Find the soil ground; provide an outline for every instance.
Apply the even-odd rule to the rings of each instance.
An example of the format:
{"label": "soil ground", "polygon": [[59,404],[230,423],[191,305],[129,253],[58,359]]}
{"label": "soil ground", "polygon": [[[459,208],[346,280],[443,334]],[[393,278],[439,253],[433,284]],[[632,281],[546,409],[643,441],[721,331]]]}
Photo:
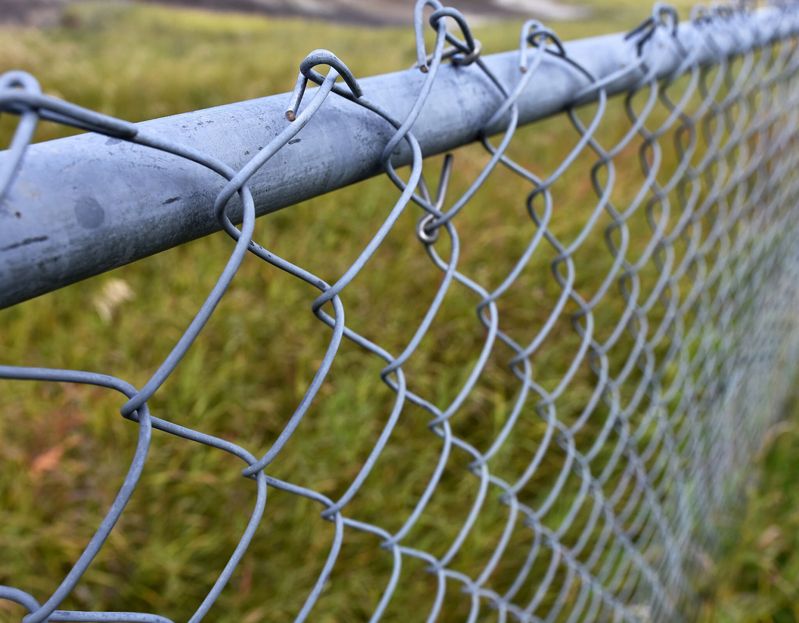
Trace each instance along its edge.
{"label": "soil ground", "polygon": [[[144,0],[221,11],[238,11],[274,15],[309,17],[347,23],[357,23],[367,25],[400,25],[408,23],[410,3],[393,0]],[[552,0],[452,0],[446,4],[459,8],[472,19],[492,19],[534,17],[545,20],[569,20],[587,17],[586,8]],[[0,0],[0,23],[10,23],[45,26],[57,23],[67,5],[80,0]]]}

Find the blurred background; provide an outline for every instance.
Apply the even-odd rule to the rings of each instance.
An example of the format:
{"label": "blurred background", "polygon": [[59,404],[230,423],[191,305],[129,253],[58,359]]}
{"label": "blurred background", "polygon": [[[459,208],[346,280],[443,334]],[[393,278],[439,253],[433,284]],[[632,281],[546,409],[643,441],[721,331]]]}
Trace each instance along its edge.
{"label": "blurred background", "polygon": [[[313,48],[330,48],[360,77],[405,68],[415,62],[410,0],[181,0],[160,2],[40,0],[0,0],[0,70],[21,69],[36,75],[46,92],[117,117],[137,121],[291,90],[300,60]],[[37,596],[49,594],[92,532],[123,475],[135,430],[118,417],[119,399],[95,388],[2,382],[0,396],[0,584],[22,586]],[[155,611],[181,621],[205,593],[243,528],[253,492],[231,459],[157,435],[142,483],[121,523],[67,606],[79,609],[104,608]],[[175,340],[210,287],[230,247],[226,237],[213,236],[0,312],[2,363],[104,370],[141,384]],[[246,264],[202,338],[155,401],[152,408],[253,448],[263,448],[281,426],[276,414],[289,412],[321,353],[325,336],[308,310],[313,293],[252,263]],[[799,489],[795,486],[799,451],[799,410],[794,402],[785,406],[785,419],[771,431],[734,512],[719,518],[718,541],[697,581],[703,621],[799,621]],[[323,560],[331,534],[319,527],[318,508],[276,495],[260,534],[208,621],[290,621]],[[318,412],[279,470],[333,492],[346,482],[377,433],[368,413],[390,397],[372,393],[379,367],[345,351]],[[351,259],[340,241],[351,240],[354,251],[395,194],[387,180],[372,180],[261,219],[255,238],[287,257],[301,260],[325,275],[335,275]],[[452,0],[469,18],[487,53],[515,48],[522,19],[539,17],[566,39],[628,30],[650,14],[649,3],[636,0]],[[393,267],[418,262],[399,240],[387,244],[354,307],[375,310],[363,327],[413,326],[409,318],[391,317],[390,298],[413,299],[413,282],[403,291],[393,287],[405,277]],[[378,588],[370,577],[388,572],[356,541],[343,557],[345,569],[369,568],[368,573],[347,572],[348,591],[324,597],[314,621],[362,621]],[[472,300],[455,302],[451,327],[427,362],[443,365],[480,340],[473,327],[455,320],[473,314]],[[401,488],[408,463],[424,463],[423,424],[398,445],[380,478]],[[475,217],[465,228],[508,230],[502,206],[522,197],[515,188],[489,188],[497,214]],[[543,150],[557,151],[565,126],[555,121],[537,125],[533,133]],[[379,486],[367,491],[360,510],[366,517],[398,506]],[[485,391],[472,414],[508,408],[502,388]],[[562,201],[580,201],[592,195],[586,177],[562,193]],[[457,162],[468,171],[478,171],[485,155],[466,149]],[[0,601],[0,621],[19,621],[22,609]],[[429,391],[446,393],[448,383],[457,386],[444,367]],[[38,139],[62,137],[71,131],[42,123]],[[547,363],[555,379],[569,362],[553,352]],[[0,144],[7,144],[14,120],[1,118]],[[484,240],[486,253],[503,253],[504,240]],[[420,542],[437,539],[434,516]],[[691,2],[675,3],[684,17]],[[476,270],[488,270],[475,258]],[[296,315],[286,327],[285,314]]]}

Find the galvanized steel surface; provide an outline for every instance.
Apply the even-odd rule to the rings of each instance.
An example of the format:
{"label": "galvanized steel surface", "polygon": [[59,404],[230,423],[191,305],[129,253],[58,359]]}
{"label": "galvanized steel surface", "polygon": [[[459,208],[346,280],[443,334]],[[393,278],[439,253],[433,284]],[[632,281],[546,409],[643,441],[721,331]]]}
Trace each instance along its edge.
{"label": "galvanized steel surface", "polygon": [[[393,571],[370,618],[379,621],[397,589],[404,560],[421,559],[434,579],[432,606],[419,620],[447,619],[443,601],[448,591],[464,590],[471,598],[470,621],[491,615],[503,621],[678,621],[691,615],[695,548],[712,513],[725,506],[725,483],[747,463],[784,394],[799,356],[799,191],[797,135],[799,7],[792,4],[699,10],[679,28],[673,10],[658,4],[651,18],[629,33],[563,46],[555,34],[533,20],[523,25],[518,52],[484,60],[463,16],[435,0],[416,5],[417,69],[360,83],[333,53],[317,49],[303,61],[293,94],[134,126],[43,95],[34,77],[15,71],[0,77],[0,110],[20,115],[16,137],[0,162],[4,258],[2,301],[7,304],[220,228],[231,237],[231,253],[213,289],[167,357],[141,389],[102,373],[2,365],[0,378],[90,384],[115,390],[125,398],[120,414],[138,428],[138,443],[126,479],[93,538],[51,595],[31,595],[21,586],[0,586],[0,597],[27,607],[26,621],[169,621],[158,613],[69,611],[59,609],[99,553],[137,486],[153,435],[166,433],[237,456],[254,489],[249,521],[234,552],[190,620],[198,621],[211,611],[258,530],[264,529],[268,490],[279,490],[314,501],[336,529],[324,564],[295,620],[313,619],[318,599],[335,570],[345,532],[369,533],[392,560]],[[150,413],[148,401],[174,372],[204,327],[248,252],[320,291],[311,308],[329,339],[325,356],[281,432],[267,448],[246,448]],[[385,363],[380,378],[396,395],[372,450],[341,497],[331,500],[306,484],[279,480],[269,473],[318,395],[344,339]],[[382,169],[399,189],[397,201],[349,268],[330,283],[253,242],[255,215],[374,174]],[[345,324],[342,294],[365,267],[407,209],[419,212],[418,240],[442,277],[419,326],[407,328],[407,345],[397,354]],[[476,205],[475,192],[499,166],[530,183],[525,206],[536,231],[502,282],[489,287],[459,270],[458,216]],[[400,529],[392,532],[346,512],[384,451],[408,404],[428,412],[430,434],[441,446],[436,468]],[[473,294],[484,340],[473,361],[463,363],[463,385],[446,405],[411,390],[404,367],[427,335],[448,292],[461,287]],[[450,454],[465,455],[479,490],[452,544],[441,557],[409,544],[407,538],[439,485]],[[454,435],[452,423],[482,376],[491,351],[500,345],[514,354],[507,363],[519,383],[497,434],[485,449]],[[551,268],[560,292],[547,320],[533,338],[521,341],[505,329],[498,305],[537,251],[546,246],[557,255]],[[579,139],[566,159],[542,176],[511,160],[506,152],[518,125],[564,108]],[[584,228],[568,243],[548,228],[554,207],[551,187],[586,152],[596,156],[590,175],[595,198]],[[422,182],[423,158],[477,138],[492,156],[460,197],[448,196],[453,160],[447,156],[435,194]],[[480,574],[467,576],[452,566],[490,495],[499,495],[507,510],[502,535]],[[540,347],[563,317],[569,320],[578,339],[571,366],[553,388],[545,388],[534,365]],[[613,222],[604,232],[613,266],[589,297],[577,287],[574,257],[603,215]],[[547,430],[524,472],[508,482],[491,470],[498,451],[517,442],[519,420],[540,417]],[[644,183],[629,205],[614,205],[615,158],[639,140]],[[491,583],[515,531],[528,531],[533,541],[511,587],[498,592]],[[596,138],[612,93],[627,92],[629,131],[616,145],[602,145]],[[567,457],[544,500],[532,507],[518,496],[553,451]],[[595,382],[579,416],[566,422],[555,405],[587,362]],[[27,149],[40,118],[88,129],[95,134]],[[610,336],[594,335],[594,313],[613,287],[625,301]],[[680,162],[668,180],[660,179],[661,139],[678,127]],[[631,254],[629,219],[644,211],[650,219],[649,237],[636,255]],[[550,513],[571,476],[581,484],[567,511],[555,521]],[[609,354],[623,335],[632,338],[633,348],[620,370],[610,365]],[[601,408],[609,413],[588,448],[575,440]],[[176,127],[203,119],[216,121],[181,144]],[[262,149],[245,159],[252,124],[266,128]],[[643,294],[640,275],[651,262],[660,269],[655,287]],[[597,104],[588,122],[570,105],[590,100]],[[434,49],[425,49],[423,28],[435,30]],[[295,144],[305,127],[320,140]],[[542,558],[551,561],[542,576],[532,573]],[[68,258],[47,260],[48,244]],[[145,211],[129,199],[133,183]],[[77,173],[52,173],[67,162]],[[656,105],[669,113],[653,124]],[[568,534],[581,525],[576,542]],[[689,77],[675,90],[677,76]]]}
{"label": "galvanized steel surface", "polygon": [[[112,137],[91,134],[36,145],[28,150],[25,166],[0,208],[0,307],[4,307],[218,230],[220,226],[210,206],[220,189],[216,173],[168,153]],[[387,121],[341,98],[331,98],[308,123],[314,141],[294,140],[254,173],[248,184],[254,198],[256,214],[264,214],[383,172],[382,152],[393,131]],[[287,122],[283,114],[290,101],[289,93],[136,124],[128,130],[197,149],[238,170],[256,152],[286,129]],[[489,123],[504,99],[485,72],[475,65],[442,65],[412,129],[424,156],[442,153],[478,139],[481,129],[488,135],[502,132],[508,123],[507,111]],[[543,56],[532,80],[522,81],[515,99],[519,125],[559,112],[579,99],[595,100],[599,90],[587,87],[585,77],[551,53]],[[613,95],[638,85],[644,76],[635,45],[620,33],[564,43],[565,54]],[[775,18],[777,9],[769,6],[746,17],[751,27],[720,35],[708,45],[702,26],[690,21],[678,25],[679,41],[693,53],[692,63],[710,63],[726,54],[744,51],[793,34],[794,23]],[[365,79],[361,83],[366,97],[396,119],[407,119],[426,80],[417,68]],[[683,50],[658,37],[646,42],[648,67],[661,78],[685,70]],[[519,75],[518,51],[480,58],[501,84],[517,86]],[[394,162],[397,166],[411,162],[411,150],[401,141]],[[0,170],[11,166],[11,155],[0,153]],[[235,223],[240,216],[239,207],[233,205],[230,212]],[[98,178],[114,182],[97,184]]]}

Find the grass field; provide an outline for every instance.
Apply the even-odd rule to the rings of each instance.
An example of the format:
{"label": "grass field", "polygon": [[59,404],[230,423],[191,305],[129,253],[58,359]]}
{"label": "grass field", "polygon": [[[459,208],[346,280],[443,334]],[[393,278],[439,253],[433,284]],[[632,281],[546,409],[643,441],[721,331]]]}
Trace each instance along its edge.
{"label": "grass field", "polygon": [[[37,75],[47,93],[134,121],[290,90],[299,61],[313,48],[330,48],[360,76],[408,66],[415,60],[411,29],[374,30],[141,6],[96,4],[73,8],[62,27],[46,31],[0,29],[0,70],[19,67]],[[91,535],[124,473],[136,430],[118,416],[119,399],[105,391],[69,385],[3,382],[0,398],[0,460],[0,583],[18,586],[37,596],[48,596]],[[156,434],[141,484],[116,530],[65,608],[142,610],[185,620],[206,593],[244,526],[255,495],[250,482],[240,478],[240,466],[226,455]],[[329,335],[309,311],[315,292],[259,262],[247,260],[214,317],[177,372],[150,403],[154,413],[239,443],[259,454],[279,432],[320,360]],[[232,245],[219,234],[0,312],[2,362],[107,371],[140,387],[167,353],[211,287]],[[799,619],[799,495],[792,487],[799,444],[799,412],[777,427],[761,458],[764,469],[720,529],[721,550],[703,588],[703,621],[795,621]],[[336,496],[342,493],[373,444],[394,394],[376,380],[383,365],[345,343],[315,408],[270,473]],[[271,493],[263,528],[208,621],[291,621],[320,569],[330,543],[331,526],[320,520],[318,507],[279,492]],[[266,247],[330,280],[341,274],[391,206],[397,191],[386,179],[376,179],[262,218],[254,237]],[[412,237],[417,215],[408,213],[346,298],[349,324],[398,353],[440,278]],[[392,443],[349,511],[364,521],[382,519],[394,530],[431,471],[439,448],[427,428],[427,415],[411,408],[394,434]],[[463,271],[495,284],[524,246],[533,228],[523,218],[525,185],[510,175],[493,180],[480,197],[490,209],[465,211],[459,227],[464,242]],[[463,360],[478,351],[483,335],[474,318],[474,296],[457,290],[447,300],[433,337],[407,365],[416,392],[444,404],[464,381]],[[390,572],[390,564],[370,539],[356,533],[346,538],[335,590],[324,593],[313,621],[361,621],[370,613]],[[496,352],[457,425],[458,434],[478,446],[498,431],[514,395],[505,363],[509,352]],[[512,331],[529,338],[545,321],[559,291],[549,272],[552,251],[533,261],[501,309]],[[452,537],[440,517],[459,521],[477,482],[461,477],[468,462],[462,457],[447,467],[439,496],[409,537],[413,544],[440,553]],[[561,117],[523,130],[521,137],[535,137],[535,150],[517,147],[514,156],[533,167],[565,155],[578,137]],[[578,340],[565,318],[540,352],[540,384],[552,388],[564,374]],[[480,568],[492,549],[503,507],[492,497],[456,566],[469,574]],[[565,38],[625,29],[644,16],[630,0],[601,10],[594,22],[556,25]],[[429,607],[429,579],[410,563],[387,620],[406,619],[409,602],[423,612]],[[597,202],[586,171],[593,161],[587,154],[552,192],[567,207]],[[497,473],[515,474],[541,438],[543,423],[530,420],[516,431],[517,446],[498,458]],[[610,262],[600,235],[579,250],[578,288],[594,287]],[[564,459],[554,451],[523,493],[532,505],[544,498]],[[642,181],[634,150],[620,156],[618,202],[626,201]],[[463,189],[487,159],[479,148],[458,152],[453,192]],[[514,47],[517,26],[491,23],[478,34],[488,52]],[[560,417],[573,418],[587,399],[588,370],[557,404]],[[565,240],[581,229],[580,216],[566,210],[554,218],[550,229]],[[601,138],[610,142],[622,132],[627,117],[614,109]],[[609,331],[620,300],[617,294],[598,317],[598,332]],[[570,488],[545,521],[555,524],[567,513]],[[0,602],[0,621],[17,621],[22,609]],[[453,621],[465,613],[466,599],[450,595]],[[64,129],[43,124],[39,139],[65,135]],[[0,118],[0,141],[9,136],[10,120]],[[530,544],[520,540],[511,549],[511,560]],[[645,231],[644,215],[630,230]],[[628,343],[615,356],[622,363]],[[651,288],[656,273],[643,279]]]}
{"label": "grass field", "polygon": [[705,591],[705,605],[702,620],[722,623],[745,622],[791,622],[799,620],[799,539],[799,495],[794,485],[799,443],[799,410],[794,406],[785,421],[772,430],[757,463],[757,471],[747,487],[740,507],[731,512],[720,525],[722,546]]}

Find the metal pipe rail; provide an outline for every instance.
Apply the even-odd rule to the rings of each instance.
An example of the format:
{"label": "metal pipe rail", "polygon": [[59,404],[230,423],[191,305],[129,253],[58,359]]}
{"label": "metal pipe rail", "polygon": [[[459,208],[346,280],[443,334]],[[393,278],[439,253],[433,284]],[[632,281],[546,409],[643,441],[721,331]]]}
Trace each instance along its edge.
{"label": "metal pipe rail", "polygon": [[[0,307],[5,307],[217,231],[220,226],[211,208],[224,180],[202,167],[175,156],[100,135],[88,134],[36,144],[28,150],[20,173],[0,209]],[[382,173],[381,153],[394,132],[390,125],[344,98],[331,97],[296,139],[259,170],[249,182],[259,216]],[[286,93],[138,123],[140,130],[202,150],[237,169],[290,123],[284,114],[292,96]],[[475,142],[482,130],[491,135],[504,129],[504,120],[483,128],[503,100],[482,71],[472,66],[445,65],[433,86],[429,101],[412,130],[426,157]],[[676,28],[682,50],[661,40],[647,47],[647,66],[661,78],[680,72],[687,50],[702,64],[747,51],[771,41],[796,34],[796,24],[779,19],[779,9],[768,6],[750,16],[761,36],[753,37],[750,30],[706,45],[701,22],[682,23]],[[519,123],[530,123],[563,110],[568,105],[590,101],[598,92],[587,88],[586,78],[555,58],[547,58],[518,99]],[[626,71],[638,60],[636,45],[621,33],[572,41],[565,45],[566,55],[593,74],[613,94],[634,89],[643,76],[642,70]],[[416,68],[360,80],[364,95],[395,117],[403,120],[415,102],[425,76]],[[484,56],[483,60],[504,84],[516,84],[519,76],[518,51]],[[411,154],[405,147],[396,154],[395,164],[408,164]],[[457,99],[459,107],[434,104]],[[0,151],[0,171],[9,155]]]}

